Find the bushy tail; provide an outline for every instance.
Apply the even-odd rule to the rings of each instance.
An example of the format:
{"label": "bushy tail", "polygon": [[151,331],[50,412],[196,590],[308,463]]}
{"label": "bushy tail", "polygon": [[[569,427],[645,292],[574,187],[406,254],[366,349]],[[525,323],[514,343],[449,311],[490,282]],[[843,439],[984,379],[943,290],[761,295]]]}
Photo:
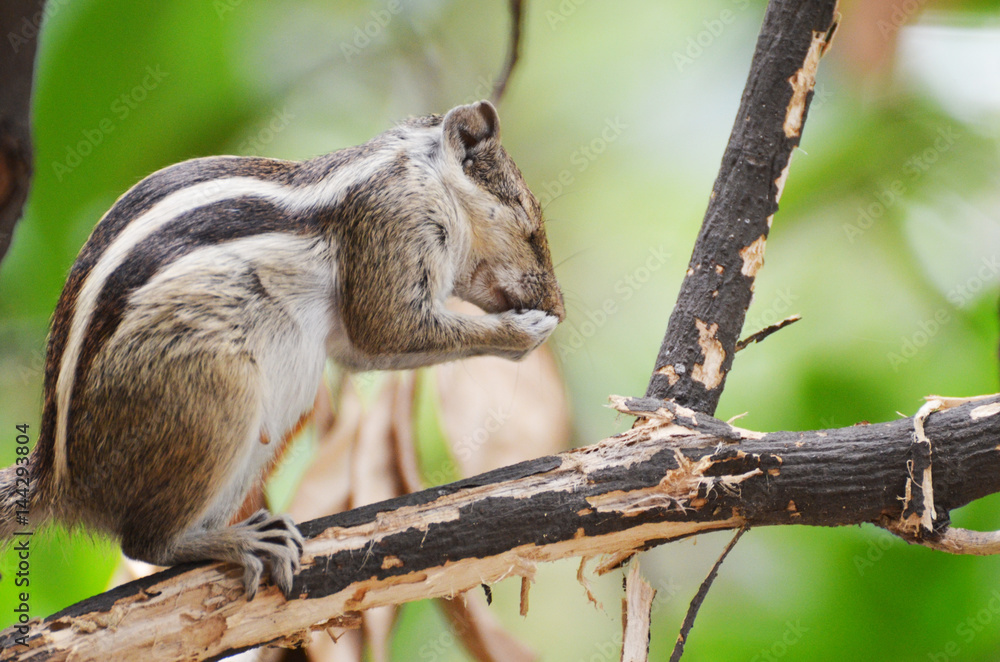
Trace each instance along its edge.
{"label": "bushy tail", "polygon": [[33,451],[28,457],[28,462],[0,469],[0,548],[10,542],[16,532],[31,530],[32,523],[38,521],[40,513],[34,512],[36,509],[37,481],[35,469],[37,465],[37,456]]}

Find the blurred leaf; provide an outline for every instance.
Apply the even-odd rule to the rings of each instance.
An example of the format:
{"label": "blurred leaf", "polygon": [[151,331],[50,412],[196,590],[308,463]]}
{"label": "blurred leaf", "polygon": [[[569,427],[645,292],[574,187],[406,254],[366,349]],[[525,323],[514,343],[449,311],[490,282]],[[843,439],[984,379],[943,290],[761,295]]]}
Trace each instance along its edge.
{"label": "blurred leaf", "polygon": [[454,630],[474,659],[478,662],[530,662],[538,659],[537,655],[529,648],[505,631],[479,597],[466,594],[452,599],[442,599],[438,601],[451,623]]}
{"label": "blurred leaf", "polygon": [[[494,357],[478,357],[433,367],[440,406],[441,426],[461,475],[467,477],[536,457],[560,452],[568,447],[570,428],[569,410],[562,381],[548,345],[543,346],[518,363]],[[460,304],[459,309],[468,313],[475,306]]]}

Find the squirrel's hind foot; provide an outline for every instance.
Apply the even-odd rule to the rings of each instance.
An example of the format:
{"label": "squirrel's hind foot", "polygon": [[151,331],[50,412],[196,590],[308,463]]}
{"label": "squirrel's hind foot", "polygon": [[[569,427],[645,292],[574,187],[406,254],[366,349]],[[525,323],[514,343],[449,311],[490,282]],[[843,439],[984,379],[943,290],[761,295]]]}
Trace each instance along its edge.
{"label": "squirrel's hind foot", "polygon": [[295,523],[286,515],[274,515],[263,508],[247,519],[223,531],[230,531],[244,541],[236,552],[240,558],[230,559],[244,567],[244,582],[248,601],[253,599],[260,581],[264,564],[268,567],[273,581],[286,598],[290,598],[294,573],[299,572],[304,540]]}
{"label": "squirrel's hind foot", "polygon": [[248,602],[255,597],[265,567],[269,570],[272,580],[287,599],[291,597],[294,574],[299,571],[304,539],[292,519],[286,515],[274,515],[263,508],[247,519],[234,525],[215,529],[191,529],[183,533],[164,550],[137,545],[139,540],[124,536],[122,541],[123,549],[128,556],[159,565],[173,565],[186,562],[212,560],[229,562],[243,567],[243,581]]}

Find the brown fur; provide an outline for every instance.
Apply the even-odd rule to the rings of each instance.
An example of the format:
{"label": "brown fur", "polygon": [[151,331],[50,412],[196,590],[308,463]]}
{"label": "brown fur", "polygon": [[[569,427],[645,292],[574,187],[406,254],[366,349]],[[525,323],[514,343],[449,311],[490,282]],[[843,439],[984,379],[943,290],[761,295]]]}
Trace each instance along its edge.
{"label": "brown fur", "polygon": [[[121,198],[96,227],[73,267],[53,317],[46,361],[42,429],[31,463],[33,512],[115,535],[128,555],[160,565],[211,558],[243,565],[248,598],[253,596],[265,562],[278,586],[289,595],[303,540],[291,520],[261,511],[234,525],[229,525],[265,468],[276,462],[299,414],[310,408],[322,368],[322,349],[350,368],[408,368],[485,353],[518,360],[544,340],[564,314],[537,202],[499,140],[499,118],[488,102],[454,108],[447,115],[413,119],[365,144],[301,163],[238,157],[201,158],[154,173]],[[61,475],[56,483],[57,389],[65,353],[73,368]],[[163,222],[144,238],[129,232],[131,223],[158,204]],[[449,312],[442,303],[452,293],[481,307],[487,315],[473,316]],[[0,514],[11,510],[14,500],[10,471],[0,472]],[[119,236],[128,247],[118,262],[100,262]],[[82,340],[75,355],[70,340],[74,323]],[[217,180],[219,197],[197,198]],[[262,445],[267,435],[283,442]]]}

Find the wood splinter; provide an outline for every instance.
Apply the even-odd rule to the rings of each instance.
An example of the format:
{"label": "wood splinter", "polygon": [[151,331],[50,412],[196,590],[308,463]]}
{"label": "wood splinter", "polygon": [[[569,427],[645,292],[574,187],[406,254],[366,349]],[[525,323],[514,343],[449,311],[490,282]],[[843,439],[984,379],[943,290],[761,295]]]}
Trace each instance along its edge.
{"label": "wood splinter", "polygon": [[656,592],[641,574],[638,557],[631,562],[625,582],[626,595],[622,601],[622,617],[623,637],[622,662],[644,662],[648,661],[652,607]]}

